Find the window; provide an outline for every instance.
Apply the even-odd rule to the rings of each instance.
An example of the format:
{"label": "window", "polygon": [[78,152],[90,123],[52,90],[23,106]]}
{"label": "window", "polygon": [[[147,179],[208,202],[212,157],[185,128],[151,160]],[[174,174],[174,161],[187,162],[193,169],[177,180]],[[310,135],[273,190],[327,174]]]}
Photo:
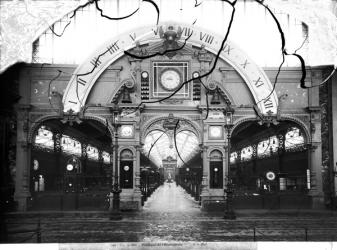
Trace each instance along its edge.
{"label": "window", "polygon": [[211,152],[210,157],[210,188],[223,188],[223,157],[221,152],[217,150],[215,150]]}
{"label": "window", "polygon": [[132,189],[133,187],[133,154],[131,150],[127,149],[126,149],[122,151],[120,157],[120,184],[121,188],[128,189]]}

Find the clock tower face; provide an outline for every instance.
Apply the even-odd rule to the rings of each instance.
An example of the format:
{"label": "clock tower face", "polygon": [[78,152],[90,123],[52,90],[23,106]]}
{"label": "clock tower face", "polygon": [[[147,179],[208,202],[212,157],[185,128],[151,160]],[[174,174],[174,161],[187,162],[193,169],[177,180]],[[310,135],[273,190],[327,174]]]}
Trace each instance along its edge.
{"label": "clock tower face", "polygon": [[133,135],[133,126],[131,125],[123,125],[121,128],[121,136],[124,137],[132,137]]}
{"label": "clock tower face", "polygon": [[179,85],[181,80],[180,77],[180,75],[176,70],[170,69],[163,71],[160,77],[160,81],[163,88],[167,90],[172,90],[176,89]]}

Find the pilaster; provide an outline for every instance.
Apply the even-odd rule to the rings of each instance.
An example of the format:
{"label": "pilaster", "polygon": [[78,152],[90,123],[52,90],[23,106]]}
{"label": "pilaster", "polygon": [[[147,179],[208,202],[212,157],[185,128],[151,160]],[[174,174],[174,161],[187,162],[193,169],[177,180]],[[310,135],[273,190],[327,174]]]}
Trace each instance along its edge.
{"label": "pilaster", "polygon": [[29,183],[30,177],[30,162],[31,146],[28,142],[28,128],[29,126],[28,113],[30,109],[30,105],[19,104],[17,107],[17,132],[16,163],[16,178],[14,198],[18,205],[17,209],[20,211],[27,211],[27,199],[31,196],[30,191],[30,187]]}

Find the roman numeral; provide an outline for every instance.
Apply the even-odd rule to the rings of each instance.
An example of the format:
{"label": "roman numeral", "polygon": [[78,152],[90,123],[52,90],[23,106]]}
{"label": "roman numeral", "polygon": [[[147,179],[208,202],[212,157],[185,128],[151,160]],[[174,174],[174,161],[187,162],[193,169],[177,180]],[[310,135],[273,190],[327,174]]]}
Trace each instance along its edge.
{"label": "roman numeral", "polygon": [[268,98],[266,98],[263,102],[266,109],[273,108],[274,105],[273,104],[272,99],[271,101],[269,96]]}
{"label": "roman numeral", "polygon": [[78,78],[77,81],[78,83],[84,86],[86,85],[86,81],[81,78]]}
{"label": "roman numeral", "polygon": [[193,34],[193,30],[189,28],[185,27],[184,27],[182,31],[183,32],[186,37],[187,35],[187,37],[192,35]]}
{"label": "roman numeral", "polygon": [[201,31],[200,33],[200,40],[210,44],[212,44],[214,38],[215,37],[207,34],[203,34]]}
{"label": "roman numeral", "polygon": [[240,65],[243,66],[244,70],[249,63],[247,59],[246,59],[244,63]]}
{"label": "roman numeral", "polygon": [[261,81],[261,77],[260,77],[255,81],[254,82],[254,83],[256,87],[260,87],[260,86],[264,85],[264,82]]}
{"label": "roman numeral", "polygon": [[107,48],[110,54],[112,54],[118,51],[119,50],[119,46],[117,44],[118,41],[116,41],[116,42],[109,46],[107,47],[109,48]]}
{"label": "roman numeral", "polygon": [[129,35],[134,42],[136,38],[136,33],[132,34],[129,34]]}
{"label": "roman numeral", "polygon": [[94,67],[98,67],[101,63],[101,62],[98,57],[97,58],[93,58],[90,62]]}
{"label": "roman numeral", "polygon": [[224,52],[227,52],[228,55],[231,53],[229,52],[235,48],[232,48],[227,44],[226,43],[223,49]]}

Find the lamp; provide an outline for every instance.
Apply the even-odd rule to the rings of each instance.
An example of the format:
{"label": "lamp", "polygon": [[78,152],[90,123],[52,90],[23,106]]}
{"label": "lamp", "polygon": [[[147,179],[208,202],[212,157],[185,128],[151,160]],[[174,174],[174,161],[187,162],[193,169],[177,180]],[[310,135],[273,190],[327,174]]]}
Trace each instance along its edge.
{"label": "lamp", "polygon": [[119,125],[118,120],[119,122],[119,114],[120,110],[117,104],[114,104],[110,109],[110,110],[112,114],[112,123],[114,127],[114,153],[115,155],[114,168],[111,168],[111,175],[113,178],[113,180],[111,180],[111,186],[110,184],[111,191],[109,196],[110,198],[109,216],[110,220],[120,220],[122,219],[122,215],[120,211],[120,195],[121,191],[119,186],[118,169],[118,134],[117,130]]}
{"label": "lamp", "polygon": [[227,169],[228,167],[227,176],[227,180],[225,192],[226,196],[225,198],[226,204],[224,216],[224,220],[225,219],[233,220],[236,219],[236,216],[233,209],[232,203],[233,193],[233,189],[230,176],[230,144],[231,130],[233,127],[233,116],[234,110],[229,106],[228,105],[225,111],[225,122],[224,126],[227,131],[227,142],[228,140],[227,147]]}
{"label": "lamp", "polygon": [[216,88],[213,92],[213,96],[211,100],[211,104],[220,104],[220,98],[217,87]]}
{"label": "lamp", "polygon": [[132,103],[129,90],[128,88],[124,88],[122,100],[122,103]]}

